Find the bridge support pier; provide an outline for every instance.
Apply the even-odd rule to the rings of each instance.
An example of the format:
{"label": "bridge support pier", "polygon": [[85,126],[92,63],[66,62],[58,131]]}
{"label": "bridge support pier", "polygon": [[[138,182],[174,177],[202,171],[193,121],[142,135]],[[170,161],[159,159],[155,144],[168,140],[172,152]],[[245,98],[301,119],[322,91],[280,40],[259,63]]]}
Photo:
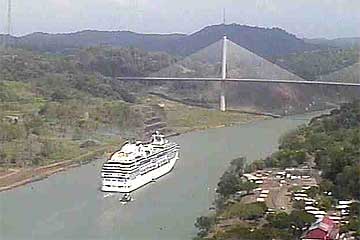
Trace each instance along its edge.
{"label": "bridge support pier", "polygon": [[220,111],[225,112],[226,110],[226,105],[225,90],[225,83],[223,82],[221,82],[221,91],[220,95],[221,93],[220,98]]}

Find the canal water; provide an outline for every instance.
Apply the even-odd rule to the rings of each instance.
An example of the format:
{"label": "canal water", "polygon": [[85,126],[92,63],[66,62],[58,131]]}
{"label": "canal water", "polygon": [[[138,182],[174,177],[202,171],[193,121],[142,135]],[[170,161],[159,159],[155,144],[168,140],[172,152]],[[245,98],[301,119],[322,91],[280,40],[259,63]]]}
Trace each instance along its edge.
{"label": "canal water", "polygon": [[0,193],[0,239],[49,240],[113,239],[120,240],[176,240],[190,239],[196,235],[194,224],[196,217],[207,214],[214,197],[214,189],[219,178],[226,169],[231,160],[240,156],[244,156],[250,161],[267,156],[277,149],[279,137],[290,130],[294,129],[320,113],[313,113],[305,115],[293,116],[284,118],[260,121],[244,125],[189,133],[171,138],[181,145],[181,156],[173,171],[156,182],[140,189],[133,194],[135,201],[125,205],[120,204],[118,195],[107,196],[99,191],[100,181],[99,174],[103,160],[98,161],[54,175],[43,181],[37,182],[5,192]]}

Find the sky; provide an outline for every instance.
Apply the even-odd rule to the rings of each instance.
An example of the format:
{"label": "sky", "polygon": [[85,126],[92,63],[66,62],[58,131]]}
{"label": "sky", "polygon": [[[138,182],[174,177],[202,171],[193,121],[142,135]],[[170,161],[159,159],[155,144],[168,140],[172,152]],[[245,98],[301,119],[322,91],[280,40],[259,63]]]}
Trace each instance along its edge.
{"label": "sky", "polygon": [[[222,23],[223,9],[226,8],[226,23],[235,23],[263,27],[279,27],[299,37],[318,38],[360,37],[360,0],[12,0],[12,22],[11,29],[12,35],[20,36],[34,32],[43,32],[56,33],[73,32],[87,29],[102,30],[127,30],[144,33],[184,33],[189,34],[197,31],[206,26]],[[0,0],[0,32],[6,32],[7,20],[7,0]]]}

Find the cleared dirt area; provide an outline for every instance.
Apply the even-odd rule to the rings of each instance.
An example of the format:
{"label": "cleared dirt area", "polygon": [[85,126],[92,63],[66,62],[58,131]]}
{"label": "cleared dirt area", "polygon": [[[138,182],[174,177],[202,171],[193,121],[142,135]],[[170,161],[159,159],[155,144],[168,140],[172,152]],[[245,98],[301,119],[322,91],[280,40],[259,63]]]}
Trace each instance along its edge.
{"label": "cleared dirt area", "polygon": [[279,210],[288,212],[292,211],[291,192],[294,187],[311,186],[317,185],[316,175],[315,177],[306,176],[308,175],[306,173],[305,176],[292,174],[289,172],[280,171],[275,169],[266,169],[266,170],[254,172],[252,175],[262,182],[254,192],[250,195],[244,196],[241,200],[242,203],[252,203],[258,201],[264,201],[269,209]]}
{"label": "cleared dirt area", "polygon": [[285,210],[290,212],[291,208],[290,197],[286,195],[288,191],[289,187],[287,186],[281,186],[283,187],[279,187],[271,189],[270,190],[269,195],[265,202],[268,208]]}

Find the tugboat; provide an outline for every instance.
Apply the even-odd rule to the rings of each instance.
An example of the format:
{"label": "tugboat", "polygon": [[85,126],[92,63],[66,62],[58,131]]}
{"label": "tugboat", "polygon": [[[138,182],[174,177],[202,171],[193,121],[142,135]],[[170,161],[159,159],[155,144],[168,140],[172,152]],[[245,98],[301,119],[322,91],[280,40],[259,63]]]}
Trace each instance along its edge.
{"label": "tugboat", "polygon": [[128,204],[126,203],[133,201],[134,199],[129,195],[131,194],[127,193],[123,195],[121,199],[118,200],[123,204]]}

